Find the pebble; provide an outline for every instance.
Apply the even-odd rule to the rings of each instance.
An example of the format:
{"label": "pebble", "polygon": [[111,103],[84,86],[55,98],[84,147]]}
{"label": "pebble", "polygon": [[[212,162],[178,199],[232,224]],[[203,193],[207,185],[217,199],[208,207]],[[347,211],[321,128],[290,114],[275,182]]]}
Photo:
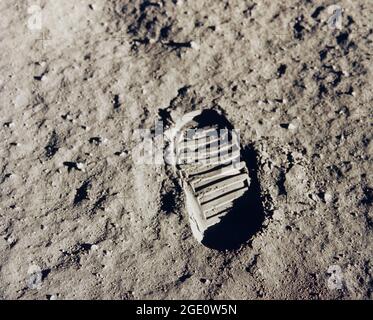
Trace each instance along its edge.
{"label": "pebble", "polygon": [[326,192],[324,195],[324,200],[326,203],[330,203],[332,201],[333,197],[331,193]]}
{"label": "pebble", "polygon": [[35,265],[31,265],[28,271],[28,273],[29,275],[26,281],[28,288],[33,289],[40,289],[41,287],[43,275],[42,277],[42,271],[40,267]]}
{"label": "pebble", "polygon": [[80,171],[85,171],[85,167],[84,163],[79,162],[77,163],[76,164],[77,169],[82,170]]}
{"label": "pebble", "polygon": [[10,245],[14,245],[17,241],[17,239],[12,235],[11,235],[7,237],[6,240]]}
{"label": "pebble", "polygon": [[195,50],[199,50],[200,49],[200,45],[194,41],[192,41],[191,44],[191,48]]}
{"label": "pebble", "polygon": [[292,131],[296,130],[298,126],[296,124],[292,123],[291,122],[288,126],[288,129]]}
{"label": "pebble", "polygon": [[4,127],[11,128],[15,126],[13,122],[6,122],[5,124],[4,122]]}

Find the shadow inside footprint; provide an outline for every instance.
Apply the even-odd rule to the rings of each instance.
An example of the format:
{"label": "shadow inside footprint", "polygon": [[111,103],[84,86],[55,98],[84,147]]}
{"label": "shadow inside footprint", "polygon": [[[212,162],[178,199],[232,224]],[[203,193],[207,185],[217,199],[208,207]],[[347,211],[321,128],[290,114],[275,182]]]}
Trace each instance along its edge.
{"label": "shadow inside footprint", "polygon": [[260,195],[260,186],[257,175],[257,161],[256,152],[252,146],[249,146],[243,149],[242,154],[243,159],[246,163],[251,180],[249,191],[235,202],[234,209],[224,217],[223,217],[219,223],[209,228],[205,233],[204,239],[202,243],[209,248],[223,251],[226,250],[234,250],[239,248],[243,244],[253,237],[261,228],[264,220],[264,211]]}

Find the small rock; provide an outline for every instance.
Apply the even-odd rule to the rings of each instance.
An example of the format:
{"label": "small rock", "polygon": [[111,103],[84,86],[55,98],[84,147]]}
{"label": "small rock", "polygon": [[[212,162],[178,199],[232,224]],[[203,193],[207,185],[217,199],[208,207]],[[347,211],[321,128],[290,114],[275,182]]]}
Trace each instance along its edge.
{"label": "small rock", "polygon": [[288,129],[292,131],[296,130],[298,127],[296,123],[291,122],[288,126]]}
{"label": "small rock", "polygon": [[78,170],[84,171],[85,170],[85,166],[84,163],[79,162],[75,164],[77,165],[76,166]]}
{"label": "small rock", "polygon": [[328,192],[327,191],[324,195],[324,201],[327,203],[331,203],[331,202],[333,198],[332,194]]}
{"label": "small rock", "polygon": [[28,271],[28,275],[29,275],[26,282],[29,289],[40,289],[42,284],[43,277],[41,268],[40,267],[36,265],[31,265]]}
{"label": "small rock", "polygon": [[192,41],[191,44],[191,48],[197,50],[201,49],[200,48],[200,45],[194,41]]}
{"label": "small rock", "polygon": [[14,235],[9,235],[6,239],[6,240],[10,246],[13,246],[17,241],[16,237],[12,236]]}

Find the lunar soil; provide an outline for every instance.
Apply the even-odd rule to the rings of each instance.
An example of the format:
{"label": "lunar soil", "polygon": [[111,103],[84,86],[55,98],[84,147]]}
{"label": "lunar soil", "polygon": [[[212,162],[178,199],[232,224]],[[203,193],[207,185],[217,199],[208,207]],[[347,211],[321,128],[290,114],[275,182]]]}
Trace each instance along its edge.
{"label": "lunar soil", "polygon": [[[0,299],[373,299],[373,290],[372,131],[372,104],[373,0],[305,1],[236,0],[232,1],[194,0],[39,0],[0,0],[0,43]],[[159,120],[167,127],[171,114],[182,114],[197,109],[216,109],[223,113],[240,133],[243,160],[247,163],[251,181],[249,194],[242,206],[239,223],[224,224],[209,244],[201,245],[193,238],[188,222],[183,192],[170,166],[166,164],[145,164],[136,160],[135,151],[143,143],[138,131],[153,135]],[[234,243],[219,241],[233,234],[237,236]]]}

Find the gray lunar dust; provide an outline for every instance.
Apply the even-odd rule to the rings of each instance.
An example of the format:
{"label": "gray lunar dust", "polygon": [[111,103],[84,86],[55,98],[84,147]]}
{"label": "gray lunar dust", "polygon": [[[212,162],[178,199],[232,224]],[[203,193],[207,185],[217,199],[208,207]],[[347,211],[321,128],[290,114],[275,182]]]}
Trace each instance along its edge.
{"label": "gray lunar dust", "polygon": [[[342,9],[342,28],[333,28],[327,21],[334,12],[328,9],[335,1],[291,1],[136,0],[38,1],[41,8],[41,29],[37,24],[37,12],[29,8],[37,1],[1,0],[0,30],[0,299],[373,299],[372,178],[372,102],[373,2],[341,0],[337,3]],[[135,130],[152,128],[161,116],[173,111],[181,113],[200,108],[219,108],[241,133],[241,142],[248,155],[252,179],[262,207],[263,220],[259,229],[234,250],[215,250],[198,244],[191,234],[180,188],[167,166],[138,165],[131,155],[138,142],[134,135]]]}

